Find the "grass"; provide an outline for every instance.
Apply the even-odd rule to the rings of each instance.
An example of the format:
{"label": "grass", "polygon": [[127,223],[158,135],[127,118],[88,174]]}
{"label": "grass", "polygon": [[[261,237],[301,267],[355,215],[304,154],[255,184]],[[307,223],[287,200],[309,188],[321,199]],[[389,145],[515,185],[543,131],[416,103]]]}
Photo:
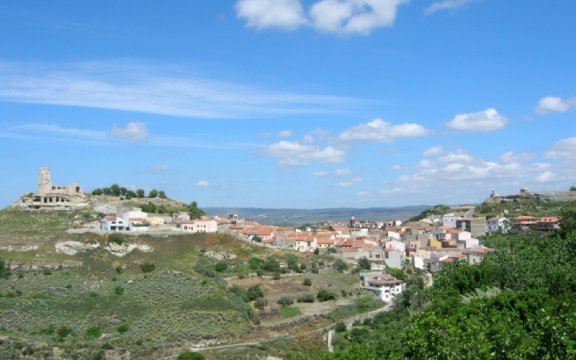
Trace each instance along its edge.
{"label": "grass", "polygon": [[283,306],[279,308],[281,314],[283,318],[289,318],[297,316],[301,314],[301,312],[299,308],[295,307],[288,307],[290,306],[284,307]]}

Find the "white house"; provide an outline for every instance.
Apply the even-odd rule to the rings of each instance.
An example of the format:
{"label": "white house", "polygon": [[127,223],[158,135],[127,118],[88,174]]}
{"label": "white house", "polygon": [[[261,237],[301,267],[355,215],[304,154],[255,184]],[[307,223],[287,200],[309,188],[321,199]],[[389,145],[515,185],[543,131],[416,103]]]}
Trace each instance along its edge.
{"label": "white house", "polygon": [[196,220],[186,221],[178,223],[181,232],[201,233],[213,233],[217,232],[217,221],[210,219],[194,219]]}
{"label": "white house", "polygon": [[391,301],[395,297],[403,291],[403,283],[399,280],[390,275],[386,274],[373,275],[365,274],[361,274],[362,284],[364,288],[373,292],[382,300],[387,302]]}
{"label": "white house", "polygon": [[509,230],[510,226],[510,220],[505,217],[493,217],[495,218],[491,218],[487,219],[487,224],[488,232],[491,233],[497,232],[499,231],[506,232]]}
{"label": "white house", "polygon": [[109,215],[102,219],[101,222],[101,227],[103,231],[129,231],[130,229],[129,223],[126,219],[120,218],[115,215]]}
{"label": "white house", "polygon": [[462,219],[462,217],[454,214],[455,213],[449,213],[451,214],[446,214],[442,216],[442,226],[452,228],[457,228],[456,221]]}

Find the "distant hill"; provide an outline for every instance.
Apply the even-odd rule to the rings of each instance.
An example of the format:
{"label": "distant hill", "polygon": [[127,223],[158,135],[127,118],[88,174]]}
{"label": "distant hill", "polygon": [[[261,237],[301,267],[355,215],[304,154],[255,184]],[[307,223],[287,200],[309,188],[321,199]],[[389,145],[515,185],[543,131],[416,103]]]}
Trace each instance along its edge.
{"label": "distant hill", "polygon": [[283,209],[249,208],[213,207],[202,208],[210,216],[219,216],[224,217],[231,213],[236,213],[240,218],[250,220],[256,221],[262,224],[282,226],[297,226],[309,223],[318,223],[327,221],[344,222],[348,222],[353,215],[357,221],[377,221],[406,220],[419,214],[430,206],[422,205],[417,206],[412,206],[385,208],[386,207],[370,208],[336,208],[314,209]]}

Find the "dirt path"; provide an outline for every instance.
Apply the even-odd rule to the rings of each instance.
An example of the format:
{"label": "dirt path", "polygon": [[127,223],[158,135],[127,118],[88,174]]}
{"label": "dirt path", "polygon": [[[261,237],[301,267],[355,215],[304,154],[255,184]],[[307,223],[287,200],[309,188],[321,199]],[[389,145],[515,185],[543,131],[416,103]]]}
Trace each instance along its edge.
{"label": "dirt path", "polygon": [[[190,351],[197,352],[243,347],[254,346],[258,346],[258,345],[276,340],[278,336],[255,339],[236,343],[213,345],[196,345],[189,347]],[[344,321],[348,329],[358,320],[362,321],[373,317],[382,312],[390,311],[394,305],[390,303],[383,307],[366,313],[353,316],[345,320]],[[295,335],[283,335],[284,338],[296,338],[310,335],[321,332],[328,332],[334,328],[335,324],[334,323],[309,331]],[[332,344],[328,344],[329,349]]]}

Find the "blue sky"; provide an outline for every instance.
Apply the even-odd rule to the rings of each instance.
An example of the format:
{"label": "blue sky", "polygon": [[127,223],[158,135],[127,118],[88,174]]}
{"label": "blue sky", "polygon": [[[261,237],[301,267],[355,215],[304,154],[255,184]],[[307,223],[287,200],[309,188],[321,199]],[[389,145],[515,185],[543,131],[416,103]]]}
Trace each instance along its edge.
{"label": "blue sky", "polygon": [[0,3],[0,157],[4,169],[1,183],[0,206],[7,206],[25,192],[35,191],[39,168],[49,166],[55,185],[78,183],[87,191],[116,183],[130,188],[163,189],[172,198],[205,206],[294,208],[357,207],[478,203],[494,190],[504,194],[517,193],[522,186],[534,191],[565,191],[576,184],[576,50],[574,46],[576,2],[567,0],[548,1],[490,0],[352,0],[124,1],[43,1],[19,0]]}

